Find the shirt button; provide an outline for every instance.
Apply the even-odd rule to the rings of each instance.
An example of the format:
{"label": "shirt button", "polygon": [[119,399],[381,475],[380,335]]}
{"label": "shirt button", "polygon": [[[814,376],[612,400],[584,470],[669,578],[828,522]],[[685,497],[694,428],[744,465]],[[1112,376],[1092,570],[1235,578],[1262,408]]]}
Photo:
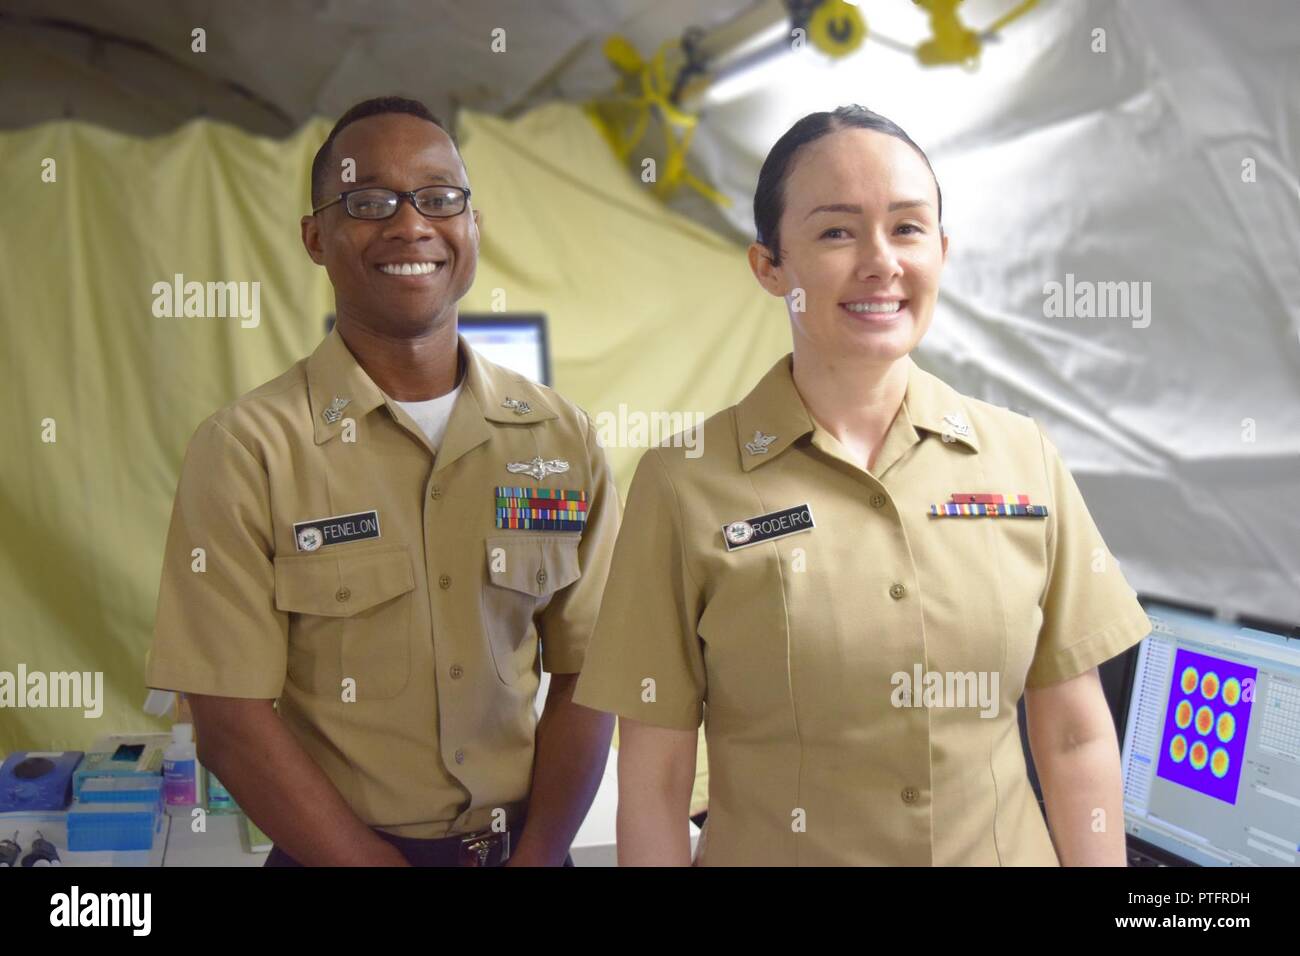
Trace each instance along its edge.
{"label": "shirt button", "polygon": [[892,598],[896,599],[900,599],[906,594],[906,589],[904,585],[899,583],[895,583],[890,587],[889,592]]}
{"label": "shirt button", "polygon": [[885,496],[881,494],[873,494],[870,499],[870,505],[874,508],[880,508],[884,506],[886,502]]}
{"label": "shirt button", "polygon": [[450,674],[453,679],[459,679],[463,674],[463,667],[458,664],[453,664],[450,668]]}
{"label": "shirt button", "polygon": [[451,585],[451,578],[447,575],[440,575],[439,582],[439,586],[443,589],[449,589]]}
{"label": "shirt button", "polygon": [[337,602],[347,602],[350,598],[350,590],[345,587],[338,589],[335,595]]}
{"label": "shirt button", "polygon": [[457,749],[454,754],[455,760],[457,764],[463,764],[464,760],[464,753],[462,749]]}
{"label": "shirt button", "polygon": [[436,499],[440,499],[442,495],[442,491],[440,487],[435,485],[431,488],[430,494],[431,498]]}
{"label": "shirt button", "polygon": [[536,576],[536,579],[539,586],[545,586],[547,579],[547,572],[543,569],[539,569]]}
{"label": "shirt button", "polygon": [[914,803],[918,798],[919,794],[916,788],[908,786],[902,790],[901,795],[903,802],[910,804]]}

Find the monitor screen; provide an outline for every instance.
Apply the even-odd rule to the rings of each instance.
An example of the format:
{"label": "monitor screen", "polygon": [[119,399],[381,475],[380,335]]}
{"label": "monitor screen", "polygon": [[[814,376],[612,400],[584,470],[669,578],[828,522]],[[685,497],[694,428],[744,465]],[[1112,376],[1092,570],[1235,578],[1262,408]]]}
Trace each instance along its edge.
{"label": "monitor screen", "polygon": [[1153,601],[1144,601],[1153,631],[1140,645],[1128,703],[1122,750],[1126,833],[1170,854],[1202,866],[1295,866],[1300,845],[1300,642],[1274,632],[1223,621],[1212,616]]}
{"label": "monitor screen", "polygon": [[474,350],[492,362],[518,372],[533,381],[550,386],[551,376],[546,321],[545,316],[540,314],[495,315],[463,314],[459,317],[459,330]]}

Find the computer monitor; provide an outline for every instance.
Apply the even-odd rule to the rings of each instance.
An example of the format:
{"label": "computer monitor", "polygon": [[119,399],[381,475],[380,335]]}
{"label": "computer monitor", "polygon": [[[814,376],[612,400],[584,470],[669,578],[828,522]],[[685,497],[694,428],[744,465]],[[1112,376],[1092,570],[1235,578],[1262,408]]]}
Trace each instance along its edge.
{"label": "computer monitor", "polygon": [[1153,631],[1139,647],[1128,700],[1122,751],[1126,835],[1140,848],[1182,862],[1205,866],[1296,866],[1300,849],[1300,643],[1277,631],[1218,620],[1212,616],[1150,599],[1143,600]]}
{"label": "computer monitor", "polygon": [[552,384],[546,318],[541,314],[522,314],[463,314],[459,316],[459,329],[472,348],[490,361],[518,372],[533,381],[548,385]]}

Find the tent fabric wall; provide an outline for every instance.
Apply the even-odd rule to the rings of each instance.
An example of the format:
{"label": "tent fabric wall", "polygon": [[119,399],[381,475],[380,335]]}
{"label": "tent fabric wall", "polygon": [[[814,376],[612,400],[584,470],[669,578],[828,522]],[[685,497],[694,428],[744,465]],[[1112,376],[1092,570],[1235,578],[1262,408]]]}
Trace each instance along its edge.
{"label": "tent fabric wall", "polygon": [[[150,640],[166,528],[184,446],[203,417],[312,351],[334,306],[327,278],[300,247],[298,220],[306,208],[308,166],[329,125],[316,121],[285,142],[261,139],[223,125],[198,120],[158,139],[141,140],[77,123],[59,122],[0,136],[0,164],[31,175],[11,199],[0,238],[0,312],[4,327],[5,415],[0,416],[0,521],[5,529],[0,558],[0,670],[103,672],[102,717],[67,709],[0,709],[0,750],[82,748],[102,733],[161,728],[143,713],[143,656]],[[509,311],[543,311],[549,316],[556,386],[591,413],[713,412],[739,398],[789,345],[783,310],[753,283],[742,250],[666,209],[623,171],[580,109],[556,104],[510,122],[471,113],[460,117],[463,151],[484,225],[477,281],[461,310],[487,313],[502,300]],[[260,323],[246,329],[238,318],[156,318],[152,288],[180,273],[187,281],[260,281]],[[612,431],[608,452],[623,492],[648,436]],[[55,159],[56,182],[40,180],[45,158]],[[42,441],[44,420],[53,419],[56,442]],[[694,805],[700,807],[705,777],[701,773]]]}
{"label": "tent fabric wall", "polygon": [[[330,304],[328,284],[295,244],[310,159],[326,128],[319,122],[285,143],[261,140],[224,126],[199,121],[158,139],[140,140],[77,123],[60,122],[0,135],[0,161],[15,179],[0,233],[0,302],[4,331],[3,370],[6,414],[0,417],[0,438],[6,451],[0,469],[0,520],[4,526],[0,660],[9,672],[22,663],[29,672],[103,671],[103,716],[92,720],[70,709],[0,710],[0,750],[84,747],[101,733],[158,727],[143,715],[143,657],[151,634],[165,533],[182,453],[196,425],[220,405],[269,378],[311,347]],[[155,318],[153,286],[180,273],[188,280],[260,281],[260,325],[243,329],[237,319]],[[42,181],[50,159],[55,181]]]}

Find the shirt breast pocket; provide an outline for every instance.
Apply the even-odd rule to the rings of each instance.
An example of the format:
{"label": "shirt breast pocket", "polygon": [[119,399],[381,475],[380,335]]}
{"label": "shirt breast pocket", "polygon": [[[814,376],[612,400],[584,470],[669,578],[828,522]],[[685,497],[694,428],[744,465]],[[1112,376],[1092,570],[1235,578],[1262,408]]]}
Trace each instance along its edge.
{"label": "shirt breast pocket", "polygon": [[[1046,583],[1047,567],[1046,518],[1000,518],[948,519],[943,520],[981,522],[976,530],[985,532],[995,559],[996,583],[1001,599],[1000,618],[1005,628],[1005,679],[1023,680],[1033,658],[1042,621],[1042,612],[1038,604]],[[969,621],[970,608],[964,610]]]}
{"label": "shirt breast pocket", "polygon": [[536,657],[537,643],[532,617],[548,604],[555,592],[571,584],[580,577],[578,550],[579,535],[520,532],[513,535],[490,536],[485,539],[487,567],[486,583],[482,590],[483,625],[499,679],[506,685],[514,685],[524,673],[532,669]]}
{"label": "shirt breast pocket", "polygon": [[376,550],[276,557],[275,562],[275,607],[291,614],[287,674],[294,684],[313,695],[342,695],[344,679],[354,679],[357,702],[396,697],[409,681],[414,576],[408,547],[394,546]]}

